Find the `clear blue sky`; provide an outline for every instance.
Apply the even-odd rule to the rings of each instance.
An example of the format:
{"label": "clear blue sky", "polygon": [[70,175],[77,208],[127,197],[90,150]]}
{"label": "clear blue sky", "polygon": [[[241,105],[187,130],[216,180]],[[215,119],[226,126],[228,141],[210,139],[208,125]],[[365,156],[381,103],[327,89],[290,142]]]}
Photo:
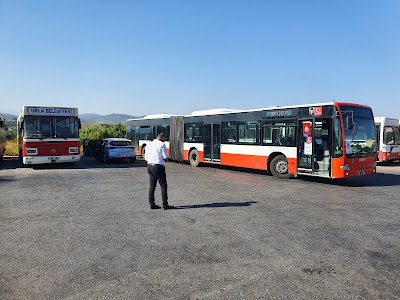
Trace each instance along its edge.
{"label": "clear blue sky", "polygon": [[125,113],[137,116],[158,113],[187,114],[195,110],[217,108],[251,109],[275,105],[286,105],[325,102],[333,99],[367,104],[373,107],[376,116],[391,116],[400,118],[400,0],[367,1],[345,1],[225,0],[138,1],[64,0],[0,0],[0,112],[17,114],[23,104],[77,106],[81,113]]}

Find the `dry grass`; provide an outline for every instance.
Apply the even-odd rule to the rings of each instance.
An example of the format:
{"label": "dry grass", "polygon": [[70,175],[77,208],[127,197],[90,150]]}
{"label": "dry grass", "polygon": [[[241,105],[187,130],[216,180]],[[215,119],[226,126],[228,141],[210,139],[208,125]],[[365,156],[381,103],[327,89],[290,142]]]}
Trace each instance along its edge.
{"label": "dry grass", "polygon": [[18,143],[15,139],[15,141],[7,141],[6,144],[6,150],[4,155],[7,156],[18,156]]}
{"label": "dry grass", "polygon": [[[14,141],[7,141],[6,144],[6,150],[4,154],[6,156],[18,156],[18,143],[15,139]],[[83,153],[83,149],[81,145],[81,153]]]}

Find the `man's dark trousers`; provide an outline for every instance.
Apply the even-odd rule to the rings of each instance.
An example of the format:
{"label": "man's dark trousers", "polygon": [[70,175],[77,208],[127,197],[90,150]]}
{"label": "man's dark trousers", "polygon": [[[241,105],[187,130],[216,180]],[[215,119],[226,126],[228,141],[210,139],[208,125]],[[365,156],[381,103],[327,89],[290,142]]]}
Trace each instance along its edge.
{"label": "man's dark trousers", "polygon": [[159,183],[161,188],[162,202],[164,208],[168,205],[167,186],[167,182],[166,178],[165,167],[164,165],[154,164],[148,164],[147,167],[150,179],[149,198],[150,207],[155,205],[155,198],[154,196],[157,183],[157,180]]}

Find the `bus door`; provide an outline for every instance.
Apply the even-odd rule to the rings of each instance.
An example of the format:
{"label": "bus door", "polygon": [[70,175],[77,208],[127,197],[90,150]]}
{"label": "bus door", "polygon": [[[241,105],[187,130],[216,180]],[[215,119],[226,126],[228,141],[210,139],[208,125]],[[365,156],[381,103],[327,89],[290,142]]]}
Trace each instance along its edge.
{"label": "bus door", "polygon": [[311,119],[299,120],[299,126],[298,164],[299,173],[306,173],[329,177],[331,168],[331,157],[330,146],[332,142],[332,127],[330,118],[317,118]]}
{"label": "bus door", "polygon": [[138,154],[139,148],[139,134],[140,126],[137,126],[133,125],[130,127],[130,131],[128,131],[127,138],[132,140],[132,143],[135,148],[135,150]]}
{"label": "bus door", "polygon": [[213,162],[220,162],[220,158],[221,130],[221,124],[204,124],[204,161]]}

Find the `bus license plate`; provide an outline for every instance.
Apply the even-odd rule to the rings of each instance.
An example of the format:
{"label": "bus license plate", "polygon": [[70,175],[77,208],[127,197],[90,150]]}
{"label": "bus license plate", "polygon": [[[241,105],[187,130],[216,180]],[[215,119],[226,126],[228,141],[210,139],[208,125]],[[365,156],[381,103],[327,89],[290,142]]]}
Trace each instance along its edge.
{"label": "bus license plate", "polygon": [[358,175],[365,175],[365,171],[360,171],[359,170]]}

